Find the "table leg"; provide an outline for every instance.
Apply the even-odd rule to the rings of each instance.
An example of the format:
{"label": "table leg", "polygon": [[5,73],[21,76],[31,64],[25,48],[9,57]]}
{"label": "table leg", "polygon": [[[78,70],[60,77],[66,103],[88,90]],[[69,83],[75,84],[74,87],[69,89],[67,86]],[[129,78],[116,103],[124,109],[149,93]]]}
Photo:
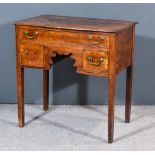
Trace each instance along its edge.
{"label": "table leg", "polygon": [[17,92],[18,108],[18,123],[19,127],[23,127],[24,125],[24,68],[20,66],[17,66]]}
{"label": "table leg", "polygon": [[126,76],[126,98],[125,113],[125,122],[128,123],[130,122],[131,106],[131,101],[132,87],[132,83],[133,69],[133,65],[129,65],[131,66],[127,67]]}
{"label": "table leg", "polygon": [[115,98],[115,83],[116,79],[115,78],[117,77],[113,76],[109,76],[108,79],[108,143],[112,143],[113,142],[114,126],[114,114]]}
{"label": "table leg", "polygon": [[45,112],[48,108],[49,104],[49,70],[43,70],[43,109]]}

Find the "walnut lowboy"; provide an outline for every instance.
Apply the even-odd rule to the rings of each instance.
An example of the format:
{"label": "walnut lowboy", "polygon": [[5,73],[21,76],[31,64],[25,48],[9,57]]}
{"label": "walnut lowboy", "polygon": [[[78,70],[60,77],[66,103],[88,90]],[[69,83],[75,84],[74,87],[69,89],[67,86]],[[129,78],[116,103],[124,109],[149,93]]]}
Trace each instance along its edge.
{"label": "walnut lowboy", "polygon": [[134,36],[135,22],[125,21],[109,20],[88,18],[72,17],[49,15],[44,15],[36,17],[31,18],[21,21],[15,22],[16,34],[16,43],[17,79],[18,107],[18,114],[19,126],[22,127],[24,126],[24,67],[36,68],[43,69],[43,109],[46,110],[48,109],[48,96],[49,70],[54,63],[53,58],[59,55],[67,55],[74,59],[74,65],[76,69],[77,73],[89,75],[100,76],[104,76],[108,77],[108,142],[113,143],[114,118],[114,109],[115,87],[115,82],[116,76],[121,70],[127,69],[126,92],[125,121],[130,123],[131,99],[132,73],[133,64],[134,42]]}

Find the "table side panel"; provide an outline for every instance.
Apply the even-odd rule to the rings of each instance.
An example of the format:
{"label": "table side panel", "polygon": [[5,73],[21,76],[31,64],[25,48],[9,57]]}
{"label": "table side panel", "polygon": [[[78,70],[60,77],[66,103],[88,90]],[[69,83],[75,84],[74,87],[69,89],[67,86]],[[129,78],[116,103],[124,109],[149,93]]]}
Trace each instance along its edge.
{"label": "table side panel", "polygon": [[127,67],[131,64],[132,64],[132,48],[133,44],[132,46],[133,40],[133,27],[129,29],[118,33],[116,37],[117,38],[116,41],[117,42],[116,45],[117,50],[116,57],[116,72],[118,73]]}

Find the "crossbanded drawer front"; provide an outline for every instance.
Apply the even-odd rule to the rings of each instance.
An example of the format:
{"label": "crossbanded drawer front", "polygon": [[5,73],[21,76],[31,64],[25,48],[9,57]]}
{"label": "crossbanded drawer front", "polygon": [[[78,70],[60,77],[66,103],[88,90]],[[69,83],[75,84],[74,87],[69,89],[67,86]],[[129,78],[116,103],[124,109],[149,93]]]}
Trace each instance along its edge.
{"label": "crossbanded drawer front", "polygon": [[20,49],[20,57],[21,59],[20,58],[21,65],[22,65],[30,67],[43,67],[43,47],[38,45],[24,45],[26,46],[21,46]]}
{"label": "crossbanded drawer front", "polygon": [[108,61],[109,55],[109,50],[103,50],[99,49],[101,50],[95,49],[89,49],[91,50],[87,50],[84,52],[83,65],[83,71],[90,73],[98,74],[102,73],[100,74],[108,74],[108,65],[109,59]]}

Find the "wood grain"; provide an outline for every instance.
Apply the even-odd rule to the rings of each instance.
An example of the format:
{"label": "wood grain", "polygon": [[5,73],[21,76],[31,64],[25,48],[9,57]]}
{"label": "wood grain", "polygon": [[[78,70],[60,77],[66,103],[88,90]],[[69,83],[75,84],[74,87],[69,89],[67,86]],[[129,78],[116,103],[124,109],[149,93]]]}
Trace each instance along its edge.
{"label": "wood grain", "polygon": [[79,30],[86,31],[91,31],[110,32],[118,32],[133,26],[137,23],[136,22],[128,21],[115,20],[107,19],[92,18],[74,17],[65,16],[49,15],[43,15],[39,16],[30,18],[20,21],[14,22],[14,24],[19,25],[23,25],[34,26],[50,28],[63,29]]}

